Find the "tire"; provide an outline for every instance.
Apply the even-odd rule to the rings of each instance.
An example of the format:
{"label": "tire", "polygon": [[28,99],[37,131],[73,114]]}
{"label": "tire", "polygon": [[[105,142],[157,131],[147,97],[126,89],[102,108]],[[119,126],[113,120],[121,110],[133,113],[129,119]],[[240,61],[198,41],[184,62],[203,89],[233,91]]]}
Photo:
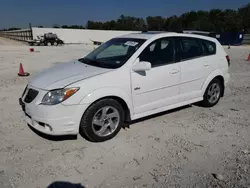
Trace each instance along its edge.
{"label": "tire", "polygon": [[[113,99],[104,99],[94,103],[87,109],[82,117],[80,124],[80,131],[83,135],[82,136],[93,142],[103,142],[111,139],[115,137],[119,132],[124,122],[124,111],[122,106],[120,103]],[[115,117],[115,115],[119,116],[120,117]],[[108,113],[103,113],[105,111]],[[101,118],[104,117],[105,115],[105,118]],[[112,126],[108,126],[111,125],[112,123]],[[103,130],[106,129],[105,131]]]}
{"label": "tire", "polygon": [[[203,101],[201,103],[202,106],[205,107],[212,107],[216,105],[219,101],[222,95],[223,91],[223,87],[222,83],[223,84],[219,79],[216,78],[212,80],[208,86],[205,92],[203,97]],[[214,97],[211,97],[212,96]]]}
{"label": "tire", "polygon": [[46,46],[51,46],[53,44],[50,42],[46,42]]}
{"label": "tire", "polygon": [[58,43],[56,42],[53,43],[54,46],[58,46]]}
{"label": "tire", "polygon": [[59,39],[58,44],[61,46],[63,46],[64,42],[60,40]]}

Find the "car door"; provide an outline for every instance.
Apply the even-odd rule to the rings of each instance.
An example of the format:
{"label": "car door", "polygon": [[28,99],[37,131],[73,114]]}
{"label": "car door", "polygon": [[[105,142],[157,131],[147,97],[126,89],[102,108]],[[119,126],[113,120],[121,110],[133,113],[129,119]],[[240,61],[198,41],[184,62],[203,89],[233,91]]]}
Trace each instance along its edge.
{"label": "car door", "polygon": [[206,55],[203,47],[200,40],[196,38],[190,37],[178,37],[176,38],[177,48],[178,48],[176,54],[178,60],[180,60],[181,77],[180,82],[180,97],[182,101],[190,100],[196,98],[201,97],[202,93],[201,92],[202,86],[205,80],[210,73],[211,72],[210,67],[210,62],[205,57]]}
{"label": "car door", "polygon": [[154,41],[146,47],[140,55],[137,61],[145,61],[150,62],[152,67],[150,70],[143,72],[136,72],[131,69],[132,94],[133,98],[133,102],[135,114],[139,114],[148,111],[163,107],[175,103],[177,98],[179,94],[180,72],[180,65],[177,63],[175,63],[175,46],[173,38],[168,37],[166,38],[162,38]]}

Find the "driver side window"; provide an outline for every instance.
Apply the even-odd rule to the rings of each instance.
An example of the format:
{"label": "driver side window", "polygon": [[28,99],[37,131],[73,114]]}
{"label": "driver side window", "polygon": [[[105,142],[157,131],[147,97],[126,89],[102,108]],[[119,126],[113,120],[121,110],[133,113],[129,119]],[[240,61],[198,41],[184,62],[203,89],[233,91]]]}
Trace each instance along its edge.
{"label": "driver side window", "polygon": [[172,63],[174,62],[174,42],[172,38],[162,38],[156,40],[147,46],[144,50],[140,55],[139,57],[140,61],[146,61],[151,63],[152,67],[156,67]]}

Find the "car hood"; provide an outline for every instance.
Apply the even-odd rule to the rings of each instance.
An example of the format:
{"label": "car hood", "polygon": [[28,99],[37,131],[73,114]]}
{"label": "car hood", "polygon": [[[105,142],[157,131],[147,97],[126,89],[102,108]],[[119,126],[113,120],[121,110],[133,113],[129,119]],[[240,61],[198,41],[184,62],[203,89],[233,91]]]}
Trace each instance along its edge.
{"label": "car hood", "polygon": [[32,80],[29,83],[31,86],[42,89],[49,90],[60,88],[62,88],[72,83],[88,78],[108,72],[112,70],[113,69],[108,69],[87,65],[78,61],[72,61],[65,63],[59,64],[51,68],[45,70],[41,72],[34,76]]}

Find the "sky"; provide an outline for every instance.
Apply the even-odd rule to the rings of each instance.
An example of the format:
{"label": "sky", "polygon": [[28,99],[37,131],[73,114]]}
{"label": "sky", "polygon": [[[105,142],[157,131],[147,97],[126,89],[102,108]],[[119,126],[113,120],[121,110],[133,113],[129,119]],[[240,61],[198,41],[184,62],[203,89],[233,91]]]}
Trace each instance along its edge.
{"label": "sky", "polygon": [[250,2],[249,0],[175,0],[100,0],[10,0],[6,1],[2,1],[0,5],[0,28],[18,27],[23,28],[28,28],[30,22],[33,26],[37,26],[41,25],[45,27],[50,27],[54,24],[64,25],[72,25],[76,24],[81,25],[85,25],[88,20],[97,21],[105,21],[113,19],[117,19],[120,15],[141,17],[145,18],[148,16],[159,16],[168,17],[174,15],[180,15],[185,12],[193,10],[209,10],[214,8],[225,9],[229,8],[232,9],[236,9]]}

